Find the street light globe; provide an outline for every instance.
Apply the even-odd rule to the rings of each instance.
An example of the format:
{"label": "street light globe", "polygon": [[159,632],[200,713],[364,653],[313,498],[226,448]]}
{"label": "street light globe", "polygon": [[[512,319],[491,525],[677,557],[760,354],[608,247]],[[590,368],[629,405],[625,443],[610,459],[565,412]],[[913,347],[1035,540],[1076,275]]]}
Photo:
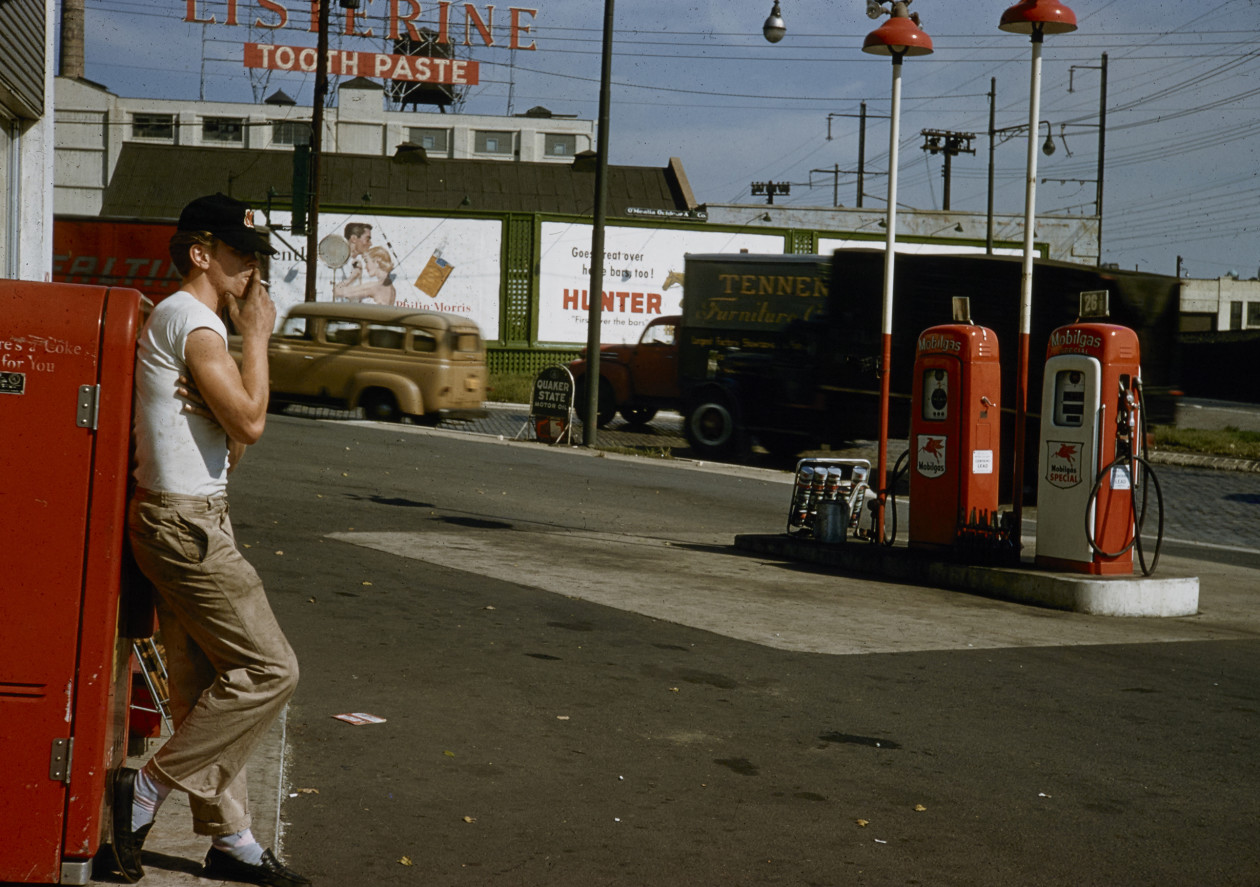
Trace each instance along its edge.
{"label": "street light globe", "polygon": [[775,0],[770,14],[763,25],[763,34],[766,40],[771,43],[777,43],[782,40],[786,32],[786,27],[781,12],[779,0]]}

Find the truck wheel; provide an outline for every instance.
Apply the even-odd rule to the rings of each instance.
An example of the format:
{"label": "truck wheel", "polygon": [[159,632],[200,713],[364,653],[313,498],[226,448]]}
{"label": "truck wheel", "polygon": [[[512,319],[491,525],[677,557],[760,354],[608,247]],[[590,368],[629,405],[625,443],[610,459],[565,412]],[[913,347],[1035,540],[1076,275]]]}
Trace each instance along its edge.
{"label": "truck wheel", "polygon": [[383,389],[371,389],[363,394],[360,399],[360,405],[363,409],[366,418],[375,421],[397,422],[402,417],[396,399],[392,393]]}
{"label": "truck wheel", "polygon": [[701,396],[687,415],[684,425],[686,437],[696,455],[706,458],[721,459],[738,453],[742,434],[737,424],[730,398],[718,392]]}
{"label": "truck wheel", "polygon": [[[599,389],[599,398],[597,408],[597,427],[604,427],[613,420],[617,411],[614,392],[610,383],[601,377]],[[583,423],[587,404],[587,397],[585,385],[585,375],[576,383],[575,390],[574,406],[578,421]]]}
{"label": "truck wheel", "polygon": [[651,421],[657,413],[657,410],[644,407],[622,407],[620,411],[621,415],[629,425],[636,426],[644,425]]}

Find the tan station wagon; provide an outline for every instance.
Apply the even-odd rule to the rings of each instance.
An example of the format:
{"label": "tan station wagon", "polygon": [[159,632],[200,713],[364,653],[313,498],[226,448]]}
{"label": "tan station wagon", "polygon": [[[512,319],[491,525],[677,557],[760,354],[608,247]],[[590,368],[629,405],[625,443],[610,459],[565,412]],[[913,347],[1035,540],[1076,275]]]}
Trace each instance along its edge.
{"label": "tan station wagon", "polygon": [[[394,422],[405,416],[431,424],[443,418],[474,418],[486,415],[483,405],[487,376],[486,350],[477,325],[467,318],[439,312],[377,305],[314,302],[295,305],[268,343],[271,409],[279,409],[288,404],[323,405],[346,409],[362,408],[367,418]],[[232,336],[232,350],[239,358],[239,337]]]}

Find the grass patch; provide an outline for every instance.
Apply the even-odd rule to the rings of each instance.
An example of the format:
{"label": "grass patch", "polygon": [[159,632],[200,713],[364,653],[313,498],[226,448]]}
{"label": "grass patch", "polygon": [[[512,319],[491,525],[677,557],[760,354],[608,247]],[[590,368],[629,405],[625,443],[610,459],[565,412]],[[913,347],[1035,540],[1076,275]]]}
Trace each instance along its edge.
{"label": "grass patch", "polygon": [[490,373],[488,382],[487,400],[500,403],[529,403],[532,393],[535,376],[530,373]]}
{"label": "grass patch", "polygon": [[1153,445],[1155,450],[1221,456],[1249,460],[1260,460],[1260,432],[1242,431],[1235,427],[1227,427],[1221,430],[1191,429],[1182,429],[1171,426],[1155,426],[1151,429],[1154,438]]}

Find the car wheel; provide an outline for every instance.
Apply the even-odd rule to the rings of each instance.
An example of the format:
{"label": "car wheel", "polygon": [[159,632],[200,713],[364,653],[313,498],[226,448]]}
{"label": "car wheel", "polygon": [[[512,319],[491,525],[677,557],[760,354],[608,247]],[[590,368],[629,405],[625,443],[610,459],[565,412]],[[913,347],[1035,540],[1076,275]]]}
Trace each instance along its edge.
{"label": "car wheel", "polygon": [[[615,396],[611,384],[605,379],[600,378],[599,399],[597,407],[597,427],[604,427],[615,417],[617,410],[615,402]],[[584,415],[587,408],[587,397],[585,385],[585,376],[576,383],[574,406],[578,422],[584,421]]]}
{"label": "car wheel", "polygon": [[623,407],[620,411],[622,416],[629,425],[636,426],[644,425],[651,421],[657,413],[655,409],[640,407]]}
{"label": "car wheel", "polygon": [[736,410],[729,396],[720,391],[712,391],[697,399],[693,407],[689,410],[684,423],[685,434],[694,453],[702,458],[723,459],[740,453],[742,434],[736,416]]}
{"label": "car wheel", "polygon": [[360,399],[360,405],[363,409],[366,418],[375,421],[396,422],[402,417],[396,399],[392,393],[383,389],[371,389],[363,394]]}

